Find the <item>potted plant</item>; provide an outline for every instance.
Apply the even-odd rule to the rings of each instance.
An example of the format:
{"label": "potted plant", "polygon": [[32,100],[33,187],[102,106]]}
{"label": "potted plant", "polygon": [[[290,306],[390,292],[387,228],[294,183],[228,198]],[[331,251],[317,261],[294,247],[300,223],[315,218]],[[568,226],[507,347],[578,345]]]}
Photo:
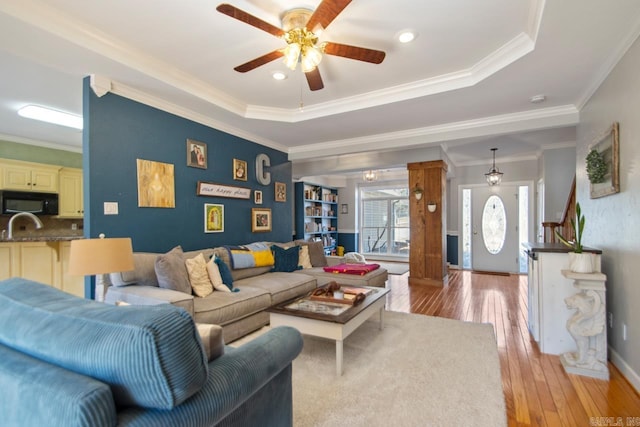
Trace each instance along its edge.
{"label": "potted plant", "polygon": [[575,237],[575,241],[569,241],[562,236],[556,229],[555,233],[556,237],[565,245],[574,250],[569,253],[570,259],[570,267],[571,271],[579,273],[592,273],[593,269],[592,254],[583,252],[582,238],[586,220],[584,215],[582,214],[580,204],[576,202],[576,219],[571,218],[570,222],[574,232]]}
{"label": "potted plant", "polygon": [[593,184],[601,183],[604,182],[605,178],[608,168],[605,160],[601,153],[594,149],[592,149],[588,154],[586,158],[586,168],[589,180]]}

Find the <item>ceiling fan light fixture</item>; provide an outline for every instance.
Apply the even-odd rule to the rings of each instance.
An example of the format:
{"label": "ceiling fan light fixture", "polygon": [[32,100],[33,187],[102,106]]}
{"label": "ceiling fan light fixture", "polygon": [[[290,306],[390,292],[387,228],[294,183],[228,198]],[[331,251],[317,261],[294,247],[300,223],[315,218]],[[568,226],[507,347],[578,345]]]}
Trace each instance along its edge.
{"label": "ceiling fan light fixture", "polygon": [[296,43],[289,43],[284,49],[284,63],[286,67],[292,70],[295,70],[298,63],[299,55],[300,57],[301,48],[300,44]]}
{"label": "ceiling fan light fixture", "polygon": [[317,47],[314,46],[310,47],[305,47],[302,52],[301,57],[301,65],[302,71],[306,73],[314,70],[318,66],[322,59],[322,52]]}

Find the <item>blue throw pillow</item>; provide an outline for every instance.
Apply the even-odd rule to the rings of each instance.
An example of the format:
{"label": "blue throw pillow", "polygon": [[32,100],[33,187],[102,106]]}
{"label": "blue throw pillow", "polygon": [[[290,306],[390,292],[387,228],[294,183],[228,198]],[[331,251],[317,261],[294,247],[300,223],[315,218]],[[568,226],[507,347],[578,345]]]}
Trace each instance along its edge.
{"label": "blue throw pillow", "polygon": [[292,272],[298,270],[302,268],[299,264],[299,256],[300,246],[294,246],[288,249],[284,249],[274,244],[271,248],[274,254],[275,262],[272,272]]}
{"label": "blue throw pillow", "polygon": [[233,280],[230,269],[227,265],[223,260],[216,256],[215,255],[214,261],[217,265],[223,282],[233,292],[237,292],[240,290],[233,288]]}

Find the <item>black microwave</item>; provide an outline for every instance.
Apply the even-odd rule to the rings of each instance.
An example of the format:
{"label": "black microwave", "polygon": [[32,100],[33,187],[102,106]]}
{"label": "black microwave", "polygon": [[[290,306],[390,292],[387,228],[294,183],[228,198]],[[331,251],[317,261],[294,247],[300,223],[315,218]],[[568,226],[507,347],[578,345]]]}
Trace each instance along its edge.
{"label": "black microwave", "polygon": [[22,191],[0,191],[0,201],[1,213],[9,215],[21,212],[29,212],[34,214],[47,215],[58,215],[58,194],[52,193],[20,192]]}

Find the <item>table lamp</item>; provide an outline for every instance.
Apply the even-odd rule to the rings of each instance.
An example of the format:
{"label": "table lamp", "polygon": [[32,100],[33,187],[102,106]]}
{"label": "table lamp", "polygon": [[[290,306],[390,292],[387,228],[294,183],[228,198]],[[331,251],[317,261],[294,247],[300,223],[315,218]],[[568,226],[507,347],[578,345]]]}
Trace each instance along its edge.
{"label": "table lamp", "polygon": [[71,241],[68,274],[73,275],[96,275],[96,280],[95,297],[96,301],[104,301],[105,292],[110,282],[107,273],[129,271],[134,269],[132,246],[131,238],[105,238],[104,234],[100,234],[99,238],[95,239],[80,239]]}

